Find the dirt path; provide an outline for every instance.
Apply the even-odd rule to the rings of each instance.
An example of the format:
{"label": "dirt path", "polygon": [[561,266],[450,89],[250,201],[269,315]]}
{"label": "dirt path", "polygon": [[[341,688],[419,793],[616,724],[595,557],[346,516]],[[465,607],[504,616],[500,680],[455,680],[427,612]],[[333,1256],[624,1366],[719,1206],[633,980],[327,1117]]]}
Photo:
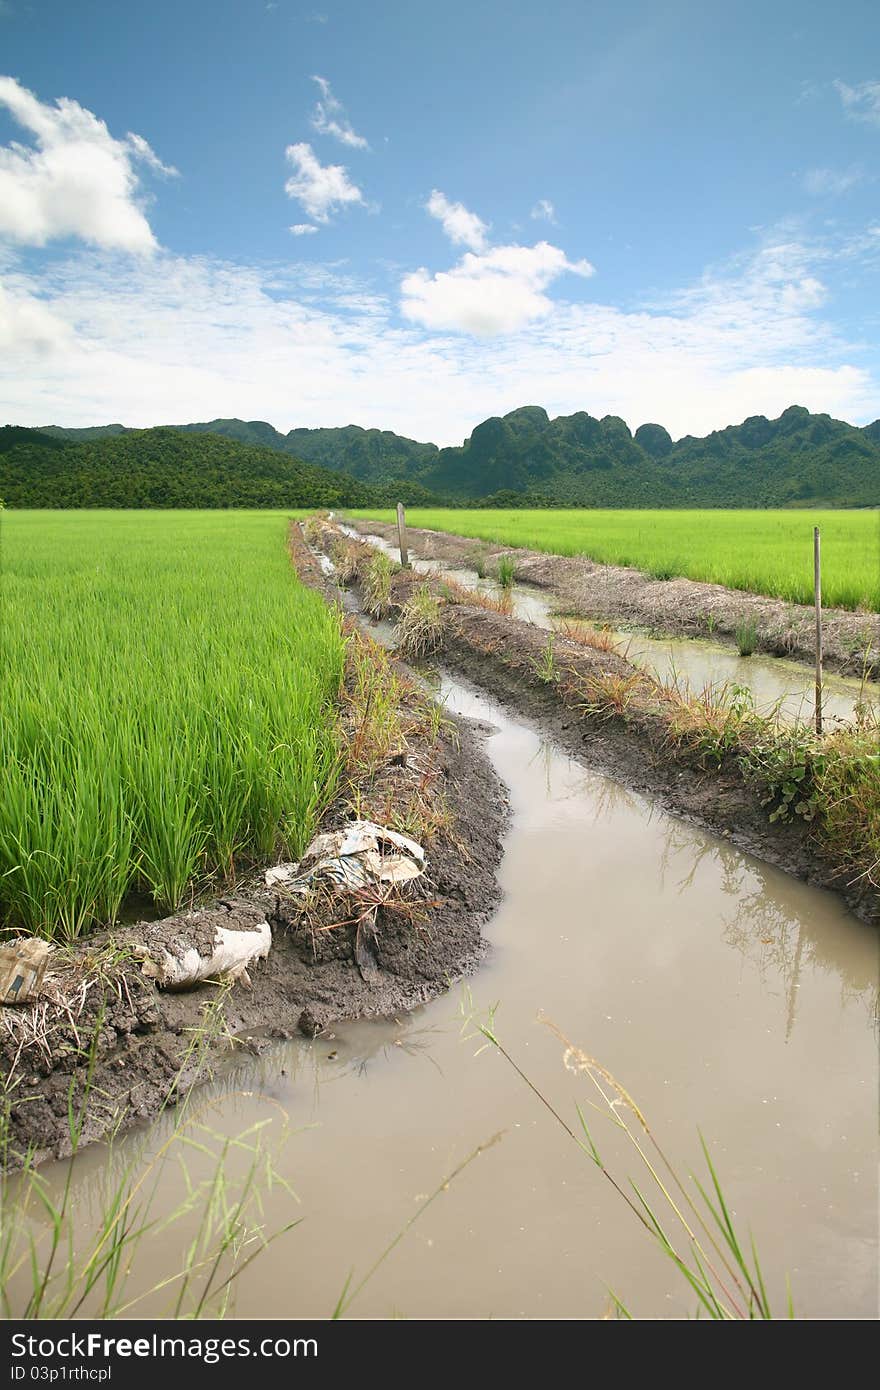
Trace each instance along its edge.
{"label": "dirt path", "polygon": [[[600,564],[582,557],[564,557],[523,549],[509,549],[446,533],[409,528],[408,535],[414,557],[440,560],[452,566],[473,567],[476,555],[514,558],[516,579],[550,590],[561,613],[614,624],[647,628],[653,633],[705,638],[735,644],[737,627],[744,621],[756,624],[757,650],[810,663],[814,660],[814,608],[683,578],[658,580],[633,569]],[[824,612],[823,639],[826,666],[845,674],[880,678],[880,616],[828,608]],[[350,523],[362,533],[380,535],[396,545],[396,525],[355,519]]]}

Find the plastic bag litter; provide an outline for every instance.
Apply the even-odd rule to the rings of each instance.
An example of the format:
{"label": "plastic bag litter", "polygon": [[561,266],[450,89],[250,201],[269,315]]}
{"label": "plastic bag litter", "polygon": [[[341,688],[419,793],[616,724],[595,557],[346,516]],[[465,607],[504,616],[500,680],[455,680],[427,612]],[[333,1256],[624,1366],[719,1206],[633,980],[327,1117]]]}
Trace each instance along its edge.
{"label": "plastic bag litter", "polygon": [[272,944],[271,930],[268,922],[263,921],[246,930],[231,929],[220,925],[216,926],[210,954],[203,954],[196,945],[179,938],[174,943],[174,949],[170,949],[163,943],[149,941],[134,950],[143,960],[142,973],[155,981],[158,986],[170,990],[184,990],[210,978],[221,977],[251,986],[247,969],[248,965],[267,956]]}
{"label": "plastic bag litter", "polygon": [[23,1004],[39,994],[51,949],[50,944],[42,939],[30,937],[13,940],[0,946],[0,1004]]}
{"label": "plastic bag litter", "polygon": [[305,894],[320,880],[325,880],[343,890],[354,890],[378,883],[398,884],[417,878],[424,872],[425,856],[423,848],[409,837],[369,821],[355,821],[338,831],[321,833],[312,840],[299,864],[280,865],[267,871],[265,877],[267,887],[283,887],[286,891]]}

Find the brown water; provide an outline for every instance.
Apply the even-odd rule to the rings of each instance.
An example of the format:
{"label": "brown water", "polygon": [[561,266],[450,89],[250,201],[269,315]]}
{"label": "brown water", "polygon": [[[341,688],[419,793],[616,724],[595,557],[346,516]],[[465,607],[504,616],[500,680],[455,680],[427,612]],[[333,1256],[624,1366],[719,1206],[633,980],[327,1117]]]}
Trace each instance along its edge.
{"label": "brown water", "polygon": [[[750,690],[756,710],[766,713],[778,707],[780,715],[787,720],[813,721],[815,705],[814,673],[802,664],[760,654],[742,658],[735,649],[699,639],[651,637],[641,632],[606,628],[618,651],[665,682],[676,681],[697,694],[709,684],[737,686]],[[823,687],[823,711],[828,725],[852,720],[857,703],[869,705],[880,714],[880,685],[826,672]],[[560,619],[553,613],[546,593],[534,586],[515,584],[511,592],[511,613],[546,630],[570,625],[593,629],[597,625],[581,620]],[[497,581],[489,577],[479,578],[474,570],[450,567],[437,560],[414,559],[413,566],[418,572],[446,574],[460,583],[497,598],[503,591]],[[368,541],[396,560],[399,551],[382,536],[358,534],[353,528],[343,527],[346,533]]]}
{"label": "brown water", "polygon": [[[450,709],[491,722],[487,750],[510,790],[513,813],[501,873],[504,901],[487,931],[492,953],[470,984],[475,1009],[499,1003],[495,1031],[568,1121],[593,1092],[562,1067],[560,1044],[535,1020],[539,1008],[616,1074],[642,1106],[668,1153],[685,1169],[702,1169],[696,1127],[706,1135],[738,1221],[755,1232],[772,1299],[783,1312],[787,1271],[800,1315],[873,1317],[877,1311],[877,932],[857,921],[834,896],[804,885],[675,818],[564,755],[474,690],[444,677],[441,689]],[[351,1309],[359,1317],[591,1317],[603,1314],[610,1285],[637,1316],[678,1317],[694,1312],[695,1300],[617,1198],[499,1055],[461,1037],[462,985],[402,1020],[350,1023],[328,1038],[279,1045],[211,1089],[205,1117],[220,1135],[234,1136],[261,1120],[277,1133],[285,1116],[292,1130],[280,1163],[299,1200],[276,1187],[264,1201],[268,1228],[302,1217],[302,1223],[258,1259],[240,1278],[236,1306],[240,1316],[328,1315],[351,1268],[362,1274],[448,1171],[499,1130],[505,1137],[470,1165],[411,1230]],[[169,1131],[167,1119],[119,1145],[110,1166],[102,1150],[89,1150],[75,1163],[74,1196],[83,1230],[95,1224],[114,1174],[126,1160],[142,1163]],[[132,1286],[147,1287],[179,1268],[196,1220],[189,1216],[145,1244]],[[609,1125],[596,1116],[594,1129],[607,1161],[641,1179]],[[156,1210],[172,1210],[182,1195],[179,1168],[167,1164],[156,1189]],[[195,1151],[188,1160],[194,1178],[209,1172],[209,1159]],[[157,1312],[168,1306],[165,1294],[135,1310]],[[46,1173],[59,1184],[63,1164]]]}

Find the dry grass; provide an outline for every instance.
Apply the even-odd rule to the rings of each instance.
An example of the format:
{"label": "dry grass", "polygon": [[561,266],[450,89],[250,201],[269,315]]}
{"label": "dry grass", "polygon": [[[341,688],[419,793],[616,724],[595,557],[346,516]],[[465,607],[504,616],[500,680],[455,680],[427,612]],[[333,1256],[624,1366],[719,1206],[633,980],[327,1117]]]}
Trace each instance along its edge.
{"label": "dry grass", "polygon": [[413,592],[400,611],[395,631],[396,650],[404,660],[419,660],[437,651],[442,644],[445,627],[443,614],[439,599],[433,595],[426,584]]}
{"label": "dry grass", "polygon": [[399,568],[381,551],[373,550],[365,564],[360,564],[359,569],[364,607],[367,612],[375,618],[383,618],[391,609],[391,583],[393,575]]}
{"label": "dry grass", "polygon": [[880,723],[875,717],[873,724],[863,728],[843,729],[831,735],[826,744],[826,756],[816,775],[816,793],[822,809],[821,829],[824,841],[852,878],[863,880],[880,890]]}
{"label": "dry grass", "polygon": [[513,611],[513,593],[509,590],[505,590],[497,596],[471,588],[450,577],[443,577],[440,583],[441,591],[450,603],[464,606],[477,607],[509,617]]}
{"label": "dry grass", "polygon": [[583,623],[566,618],[556,621],[556,630],[562,636],[580,646],[604,653],[614,653],[623,655],[620,651],[613,633],[609,630],[593,628]]}
{"label": "dry grass", "polygon": [[342,537],[333,537],[330,542],[329,549],[329,556],[334,566],[336,578],[339,584],[346,587],[354,583],[358,576],[360,557],[357,546]]}
{"label": "dry grass", "polygon": [[655,685],[645,673],[634,670],[630,673],[605,672],[596,675],[583,677],[579,684],[579,706],[583,713],[599,719],[626,718],[637,708],[645,709],[646,698],[650,695]]}
{"label": "dry grass", "polygon": [[40,991],[30,1004],[0,1007],[0,1048],[3,1052],[7,1086],[13,1084],[19,1068],[40,1058],[49,1064],[61,1054],[85,1054],[89,1047],[96,1016],[111,997],[127,1002],[133,1012],[129,981],[132,958],[129,952],[110,943],[96,948],[56,948],[52,950]]}

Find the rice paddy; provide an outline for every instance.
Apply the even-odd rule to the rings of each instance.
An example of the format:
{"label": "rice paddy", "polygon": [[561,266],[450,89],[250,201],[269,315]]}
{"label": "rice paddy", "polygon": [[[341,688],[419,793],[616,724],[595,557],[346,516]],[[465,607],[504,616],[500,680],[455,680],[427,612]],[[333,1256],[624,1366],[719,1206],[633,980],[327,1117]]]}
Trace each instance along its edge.
{"label": "rice paddy", "polygon": [[[781,511],[663,510],[466,510],[412,508],[406,513],[410,525],[449,532],[505,546],[523,547],[568,556],[583,555],[602,563],[630,566],[664,579],[680,576],[775,597],[794,603],[813,602],[813,526],[820,525],[822,538],[823,598],[826,605],[855,610],[880,611],[880,510]],[[362,511],[358,515],[391,522],[392,511]]]}
{"label": "rice paddy", "polygon": [[0,659],[3,712],[0,740],[4,785],[0,805],[0,925],[64,939],[116,918],[131,890],[147,892],[160,910],[174,910],[216,876],[231,882],[239,864],[302,849],[335,783],[338,761],[334,704],[342,676],[344,643],[337,615],[295,579],[286,551],[287,515],[265,512],[8,512],[2,515]]}

